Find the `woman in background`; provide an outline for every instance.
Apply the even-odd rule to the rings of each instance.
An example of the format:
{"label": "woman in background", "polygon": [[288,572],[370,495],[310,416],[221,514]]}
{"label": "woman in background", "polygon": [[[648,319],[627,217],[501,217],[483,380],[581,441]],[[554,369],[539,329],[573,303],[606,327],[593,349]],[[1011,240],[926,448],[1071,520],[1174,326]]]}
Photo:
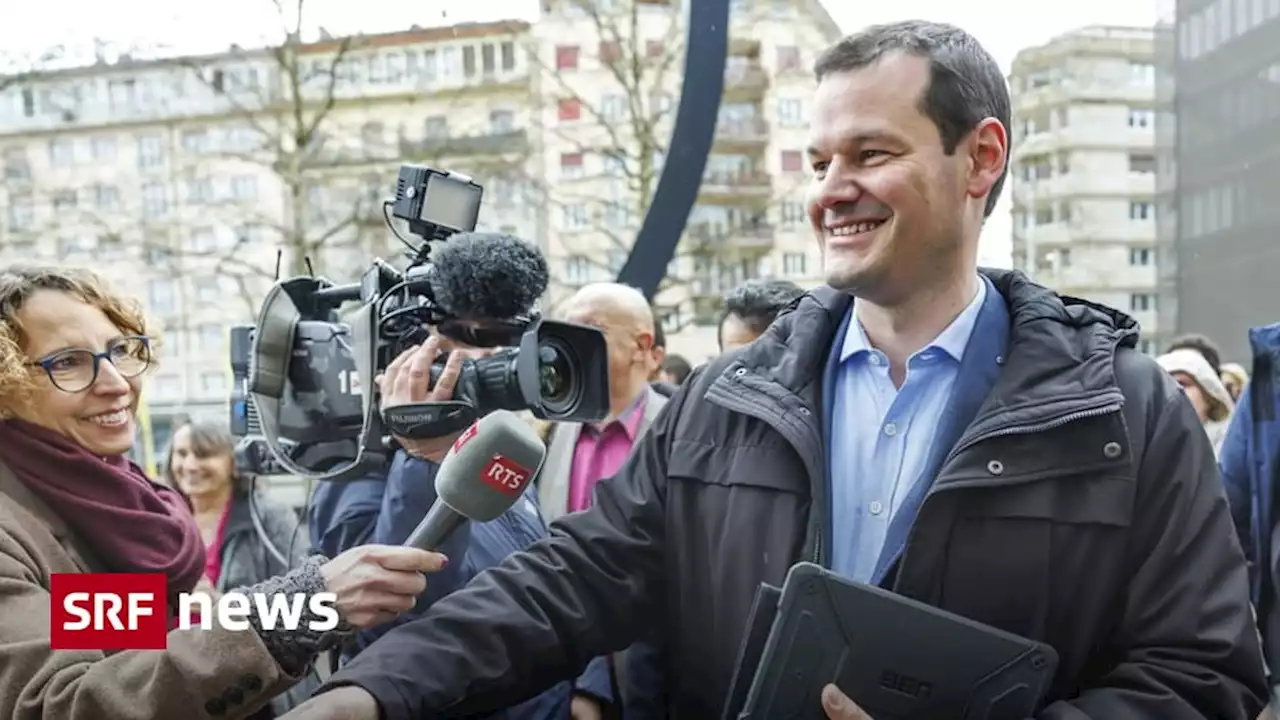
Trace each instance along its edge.
{"label": "woman in background", "polygon": [[[190,503],[206,550],[204,582],[196,586],[198,590],[211,591],[215,597],[231,589],[252,585],[300,566],[308,555],[309,544],[299,533],[299,519],[291,508],[256,491],[253,477],[240,472],[236,466],[234,438],[225,428],[216,423],[187,421],[174,431],[164,467],[165,482],[185,496]],[[263,720],[281,715],[307,698],[318,683],[314,677],[273,700],[271,705],[253,716],[255,720]]]}
{"label": "woman in background", "polygon": [[1164,370],[1173,376],[1194,408],[1211,442],[1215,456],[1220,454],[1221,448],[1235,403],[1219,376],[1201,353],[1190,349],[1176,349],[1157,358],[1158,362]]}

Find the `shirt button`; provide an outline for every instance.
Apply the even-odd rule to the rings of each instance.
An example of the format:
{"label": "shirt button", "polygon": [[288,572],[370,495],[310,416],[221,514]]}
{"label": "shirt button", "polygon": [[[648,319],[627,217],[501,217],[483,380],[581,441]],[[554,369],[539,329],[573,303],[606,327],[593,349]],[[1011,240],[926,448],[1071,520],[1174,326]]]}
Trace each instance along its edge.
{"label": "shirt button", "polygon": [[893,436],[897,434],[897,429],[896,424],[892,423],[885,424],[884,430],[885,434],[889,436]]}
{"label": "shirt button", "polygon": [[870,353],[869,359],[872,364],[877,366],[881,364],[881,360],[879,355],[875,353]]}
{"label": "shirt button", "polygon": [[883,506],[881,502],[877,501],[870,502],[868,507],[869,511],[873,515],[880,515],[883,511]]}

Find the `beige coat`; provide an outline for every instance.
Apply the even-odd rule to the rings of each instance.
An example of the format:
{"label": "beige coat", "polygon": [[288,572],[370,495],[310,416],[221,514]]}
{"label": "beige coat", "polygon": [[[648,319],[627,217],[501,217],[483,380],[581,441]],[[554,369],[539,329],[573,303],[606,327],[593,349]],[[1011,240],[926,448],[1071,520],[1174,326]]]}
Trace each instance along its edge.
{"label": "beige coat", "polygon": [[102,571],[86,545],[4,466],[0,464],[0,718],[19,720],[192,720],[242,718],[254,712],[296,682],[283,674],[255,632],[236,632],[218,629],[170,632],[167,651],[100,652],[94,651],[50,651],[50,574]]}

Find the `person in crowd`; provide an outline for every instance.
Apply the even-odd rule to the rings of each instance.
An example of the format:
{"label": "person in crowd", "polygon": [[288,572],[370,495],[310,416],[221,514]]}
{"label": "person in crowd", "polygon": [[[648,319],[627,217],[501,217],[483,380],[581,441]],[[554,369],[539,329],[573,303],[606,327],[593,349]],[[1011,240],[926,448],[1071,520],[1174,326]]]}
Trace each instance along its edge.
{"label": "person in crowd", "polygon": [[1221,352],[1216,343],[1206,336],[1192,333],[1179,336],[1173,340],[1166,351],[1171,353],[1180,350],[1191,350],[1201,355],[1209,365],[1215,374],[1220,376],[1222,367]]}
{"label": "person in crowd", "polygon": [[[999,64],[967,32],[929,21],[870,26],[836,43],[817,59],[808,153],[812,176],[806,209],[822,253],[826,286],[809,292],[753,343],[718,358],[689,378],[614,477],[598,484],[593,508],[561,519],[551,536],[436,605],[426,617],[398,627],[329,680],[319,695],[292,712],[296,719],[462,717],[500,705],[571,674],[596,654],[627,645],[654,624],[662,629],[668,718],[719,718],[759,584],[781,585],[790,567],[801,560],[1053,647],[1060,658],[1037,719],[1102,718],[1255,720],[1268,693],[1250,607],[1247,573],[1206,434],[1173,379],[1138,348],[1138,324],[1117,310],[1060,296],[1015,271],[977,270],[978,237],[1000,194],[1009,155],[1010,97]],[[826,685],[813,710],[835,720],[867,720],[868,716],[835,685]]]}
{"label": "person in crowd", "polygon": [[1201,353],[1190,349],[1178,349],[1160,356],[1157,360],[1167,373],[1171,374],[1190,402],[1209,438],[1215,453],[1219,454],[1227,429],[1227,422],[1234,408],[1234,402],[1219,376]]}
{"label": "person in crowd", "polygon": [[750,343],[762,335],[779,314],[805,293],[802,288],[791,282],[783,280],[751,280],[734,289],[725,297],[722,315],[718,328],[718,342],[722,353],[734,350]]}
{"label": "person in crowd", "polygon": [[1232,362],[1222,364],[1220,375],[1223,383],[1234,402],[1239,401],[1244,388],[1248,384],[1249,378],[1248,373],[1243,366],[1237,363]]}
{"label": "person in crowd", "polygon": [[678,386],[689,376],[692,371],[692,367],[688,360],[682,356],[677,354],[672,354],[667,356],[660,368],[660,376],[666,382]]}
{"label": "person in crowd", "polygon": [[654,391],[665,398],[670,398],[678,388],[678,383],[670,383],[662,369],[667,361],[666,338],[661,319],[658,314],[656,308],[653,308],[652,318],[653,336],[653,346],[650,385]]}
{"label": "person in crowd", "polygon": [[[449,446],[405,438],[386,474],[345,483],[322,483],[316,488],[309,506],[309,526],[313,544],[331,555],[366,543],[403,544],[436,501],[435,475]],[[452,560],[447,568],[433,576],[430,591],[421,597],[414,609],[391,623],[361,632],[350,645],[343,661],[348,661],[396,625],[422,615],[436,601],[463,586],[482,571],[498,565],[510,555],[549,535],[538,504],[537,489],[530,485],[522,500],[491,522],[465,524],[448,540],[446,552]],[[425,344],[405,351],[379,380],[384,405],[450,400],[462,358],[478,358],[492,351],[469,347],[436,333]],[[605,658],[598,658],[573,682],[560,683],[533,698],[491,715],[506,720],[596,720],[612,710],[612,676]],[[431,367],[440,351],[449,353],[439,383],[428,393],[426,377],[414,374]]]}
{"label": "person in crowd", "polygon": [[1280,405],[1280,366],[1273,360],[1280,355],[1280,323],[1250,329],[1249,335],[1252,363],[1249,382],[1243,390],[1229,424],[1220,455],[1220,470],[1238,537],[1249,563],[1252,602],[1256,610],[1258,627],[1271,677],[1273,713],[1280,704],[1280,606],[1277,590],[1280,586],[1280,520],[1275,509],[1275,501],[1280,482]]}
{"label": "person in crowd", "polygon": [[[265,630],[256,609],[248,614],[252,632],[221,628],[169,632],[166,650],[107,652],[51,649],[51,575],[96,572],[162,573],[168,577],[170,624],[176,627],[177,595],[194,589],[207,568],[204,543],[183,495],[150,479],[125,456],[134,443],[143,374],[153,365],[153,342],[137,303],[112,291],[96,274],[76,269],[12,266],[0,269],[0,717],[18,720],[146,720],[189,717],[194,713],[225,718],[247,718],[308,674],[315,655],[356,629],[384,622],[409,607],[425,586],[424,573],[440,569],[444,556],[408,548],[368,546],[327,561],[317,555],[285,574],[249,586],[246,592],[335,593],[342,622],[336,631],[321,633],[305,628],[287,632]],[[307,609],[302,622],[319,619]]]}
{"label": "person in crowd", "polygon": [[[163,468],[164,484],[179,491],[190,503],[205,549],[206,561],[204,575],[196,589],[217,596],[231,589],[253,585],[301,566],[309,553],[309,545],[300,534],[298,517],[292,508],[269,497],[255,488],[254,478],[237,470],[234,439],[225,426],[217,423],[186,420],[174,430]],[[269,705],[254,715],[255,720],[277,717],[303,700],[319,682],[312,676],[274,699]]]}

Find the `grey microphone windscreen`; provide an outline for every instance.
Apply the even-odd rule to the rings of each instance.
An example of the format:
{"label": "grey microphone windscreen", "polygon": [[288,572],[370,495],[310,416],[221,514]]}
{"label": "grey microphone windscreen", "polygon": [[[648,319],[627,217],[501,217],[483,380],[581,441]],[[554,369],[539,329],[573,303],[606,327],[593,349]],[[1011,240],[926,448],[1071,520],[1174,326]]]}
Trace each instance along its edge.
{"label": "grey microphone windscreen", "polygon": [[476,522],[487,522],[495,519],[512,506],[541,468],[546,452],[545,445],[531,426],[509,411],[499,410],[484,417],[463,432],[441,463],[435,482],[438,499],[460,514]]}

